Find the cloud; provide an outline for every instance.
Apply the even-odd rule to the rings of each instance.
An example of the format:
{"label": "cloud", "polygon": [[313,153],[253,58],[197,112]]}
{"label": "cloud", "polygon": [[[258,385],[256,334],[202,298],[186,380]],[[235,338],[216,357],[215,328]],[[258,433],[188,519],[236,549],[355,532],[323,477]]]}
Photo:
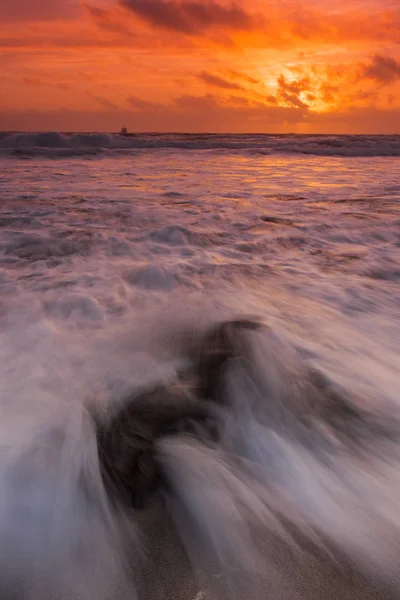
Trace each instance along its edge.
{"label": "cloud", "polygon": [[53,87],[61,90],[65,90],[69,88],[68,83],[51,81],[33,77],[24,77],[21,79],[21,83],[31,86],[40,87],[44,86]]}
{"label": "cloud", "polygon": [[368,65],[364,66],[361,73],[361,77],[374,80],[380,83],[385,84],[393,83],[400,78],[400,62],[391,57],[378,54],[372,57],[372,62]]}
{"label": "cloud", "polygon": [[96,100],[96,101],[107,109],[110,110],[114,110],[119,108],[118,105],[106,98],[102,96],[98,95],[96,95],[88,91],[87,90],[87,95],[92,98]]}
{"label": "cloud", "polygon": [[108,32],[133,35],[133,33],[126,23],[126,18],[125,22],[118,13],[118,11],[110,11],[91,4],[83,3],[82,5],[84,9],[94,21],[98,27]]}
{"label": "cloud", "polygon": [[282,74],[278,80],[279,91],[284,91],[288,93],[298,95],[302,92],[310,90],[311,83],[309,77],[306,76],[299,79],[288,82]]}
{"label": "cloud", "polygon": [[327,104],[331,104],[335,102],[340,96],[341,87],[338,85],[334,85],[327,82],[323,82],[320,87],[320,97],[323,102]]}
{"label": "cloud", "polygon": [[[340,5],[343,0],[333,0],[327,4],[304,0],[300,11],[298,0],[287,0],[279,5],[277,0],[174,0],[0,0],[0,24],[13,25],[5,28],[0,37],[0,47],[34,47],[38,49],[45,46],[76,47],[109,45],[154,48],[182,48],[204,46],[230,48],[232,53],[254,48],[262,50],[283,49],[299,53],[304,47],[313,52],[319,44],[323,50],[331,45],[351,49],[358,48],[376,51],[384,42],[387,47],[392,43],[399,43],[400,9],[396,2],[379,6],[380,0],[347,0],[345,7]],[[231,66],[231,76],[225,70],[228,79],[236,80],[234,73],[239,64]],[[241,79],[238,72],[237,81],[256,85],[256,80]],[[31,28],[21,27],[27,21],[39,24]],[[66,21],[50,29],[53,19]],[[107,34],[100,37],[98,29]],[[17,30],[17,21],[22,24]]]}
{"label": "cloud", "polygon": [[251,84],[258,84],[261,82],[247,74],[232,70],[227,70],[226,72],[229,77],[235,80],[244,81]]}
{"label": "cloud", "polygon": [[161,111],[165,110],[165,106],[161,104],[155,103],[149,101],[143,100],[135,96],[129,96],[127,99],[128,104],[136,111],[140,112],[141,111]]}
{"label": "cloud", "polygon": [[234,82],[228,80],[220,76],[212,74],[206,71],[202,71],[202,72],[198,74],[198,78],[207,84],[216,87],[225,89],[229,89],[244,90],[244,87]]}
{"label": "cloud", "polygon": [[77,0],[0,0],[0,23],[20,22],[29,21],[45,21],[71,19],[78,17],[82,11]]}
{"label": "cloud", "polygon": [[214,0],[192,0],[180,2],[176,0],[119,0],[121,6],[127,9],[137,17],[154,27],[169,30],[188,35],[201,35],[212,28],[239,30],[251,30],[256,28],[257,22],[253,16],[235,3],[221,5]]}
{"label": "cloud", "polygon": [[359,108],[373,106],[384,108],[387,103],[381,92],[382,85],[390,84],[394,85],[396,80],[400,80],[400,62],[388,57],[378,56],[373,57],[369,62],[357,62],[342,64],[309,63],[292,67],[286,67],[284,72],[277,79],[276,97],[281,105],[307,108],[317,111],[323,112],[355,107]]}
{"label": "cloud", "polygon": [[219,103],[217,98],[211,94],[209,94],[202,96],[198,96],[187,94],[186,95],[182,95],[175,98],[174,101],[180,110],[187,111],[197,111],[200,109],[209,109],[213,110],[217,107]]}
{"label": "cloud", "polygon": [[308,109],[309,106],[305,103],[295,94],[290,94],[286,92],[281,92],[279,96],[281,101],[282,99],[287,105],[299,108]]}
{"label": "cloud", "polygon": [[334,43],[346,41],[351,42],[357,42],[368,40],[380,43],[392,41],[396,43],[399,39],[400,11],[398,4],[379,0],[376,2],[349,0],[344,4],[342,0],[337,0],[330,3],[323,3],[317,2],[313,5],[308,2],[304,2],[299,11],[299,2],[289,2],[283,5],[283,10],[278,15],[284,29],[294,38],[306,42]]}
{"label": "cloud", "polygon": [[311,94],[313,90],[312,84],[309,78],[305,77],[288,82],[283,75],[280,75],[277,82],[277,99],[287,105],[303,109],[308,109],[309,107],[299,95],[305,92],[305,98]]}

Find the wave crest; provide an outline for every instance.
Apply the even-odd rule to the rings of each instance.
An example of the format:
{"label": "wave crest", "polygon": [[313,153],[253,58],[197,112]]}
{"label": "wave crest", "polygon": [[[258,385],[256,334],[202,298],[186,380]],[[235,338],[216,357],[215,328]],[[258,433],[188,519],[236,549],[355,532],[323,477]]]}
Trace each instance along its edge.
{"label": "wave crest", "polygon": [[375,135],[371,136],[297,135],[228,135],[206,134],[134,134],[126,136],[108,133],[72,133],[44,132],[42,133],[13,133],[3,134],[0,138],[0,151],[13,156],[24,155],[57,157],[90,155],[110,151],[126,152],[143,149],[214,150],[229,152],[244,151],[263,154],[276,153],[296,153],[323,156],[360,157],[367,156],[400,156],[400,135],[384,136]]}

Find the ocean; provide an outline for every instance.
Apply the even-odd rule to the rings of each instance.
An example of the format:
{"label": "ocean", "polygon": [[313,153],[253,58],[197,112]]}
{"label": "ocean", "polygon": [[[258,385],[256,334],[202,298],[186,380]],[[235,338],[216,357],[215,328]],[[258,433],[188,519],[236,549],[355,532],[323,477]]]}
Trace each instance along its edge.
{"label": "ocean", "polygon": [[[252,599],[395,598],[400,595],[400,454],[399,449],[400,323],[400,136],[324,136],[139,134],[128,137],[113,134],[9,133],[0,134],[0,562],[2,598],[104,600],[128,598],[244,598]],[[257,365],[267,380],[262,414],[275,413],[270,425],[253,413],[230,425],[249,459],[263,469],[262,476],[230,464],[221,448],[211,454],[184,439],[167,442],[159,449],[177,491],[168,517],[160,518],[159,527],[166,532],[165,518],[174,521],[181,541],[171,542],[174,533],[146,535],[153,518],[111,513],[100,480],[91,414],[105,408],[128,391],[171,379],[185,359],[180,352],[180,332],[203,329],[219,319],[253,314],[265,323],[267,333],[257,340]],[[289,401],[301,396],[310,369],[364,413],[366,424],[348,432],[349,441],[363,431],[357,450],[317,415],[310,426],[310,444],[305,443]],[[231,384],[244,403],[253,392],[247,376],[233,372]],[[199,547],[181,516],[183,509],[202,533]],[[136,564],[151,560],[150,576],[144,578]],[[262,549],[253,560],[256,544],[254,530],[263,538]],[[181,543],[191,565],[182,568]],[[302,542],[287,541],[299,529]]]}

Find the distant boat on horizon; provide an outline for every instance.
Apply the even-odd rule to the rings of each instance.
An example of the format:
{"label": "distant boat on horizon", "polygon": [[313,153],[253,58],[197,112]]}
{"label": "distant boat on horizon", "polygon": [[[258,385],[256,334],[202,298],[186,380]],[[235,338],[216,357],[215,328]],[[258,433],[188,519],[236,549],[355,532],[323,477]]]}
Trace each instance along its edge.
{"label": "distant boat on horizon", "polygon": [[127,135],[128,133],[127,127],[125,126],[123,126],[120,131],[120,135]]}

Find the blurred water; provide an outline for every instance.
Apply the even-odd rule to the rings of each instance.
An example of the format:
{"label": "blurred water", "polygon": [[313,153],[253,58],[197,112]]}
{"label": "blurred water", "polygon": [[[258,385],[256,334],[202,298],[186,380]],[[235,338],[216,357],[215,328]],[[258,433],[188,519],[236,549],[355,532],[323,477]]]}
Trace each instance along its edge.
{"label": "blurred water", "polygon": [[[390,597],[383,583],[399,594],[399,504],[397,427],[399,382],[400,164],[396,158],[344,158],[227,153],[216,150],[182,152],[162,149],[136,150],[127,155],[75,158],[0,159],[0,384],[1,388],[0,459],[0,563],[3,598],[45,598],[111,599],[119,597],[188,598],[195,595],[196,585],[219,597],[321,598],[327,581],[333,597]],[[236,369],[228,376],[236,408],[227,419],[224,441],[218,450],[210,450],[183,438],[162,441],[158,450],[175,492],[168,500],[169,512],[199,578],[195,585],[170,523],[137,514],[116,514],[108,505],[99,475],[92,416],[129,390],[157,381],[169,381],[183,361],[180,332],[192,328],[200,330],[215,320],[242,313],[258,314],[270,327],[254,339],[253,373]],[[305,429],[299,408],[313,395],[308,374],[311,368],[322,374],[331,385],[369,416],[376,426],[359,425],[338,430],[317,412]],[[338,566],[339,555],[356,570],[357,577]],[[151,556],[165,568],[150,570]],[[350,442],[357,437],[362,439],[356,451]]]}

